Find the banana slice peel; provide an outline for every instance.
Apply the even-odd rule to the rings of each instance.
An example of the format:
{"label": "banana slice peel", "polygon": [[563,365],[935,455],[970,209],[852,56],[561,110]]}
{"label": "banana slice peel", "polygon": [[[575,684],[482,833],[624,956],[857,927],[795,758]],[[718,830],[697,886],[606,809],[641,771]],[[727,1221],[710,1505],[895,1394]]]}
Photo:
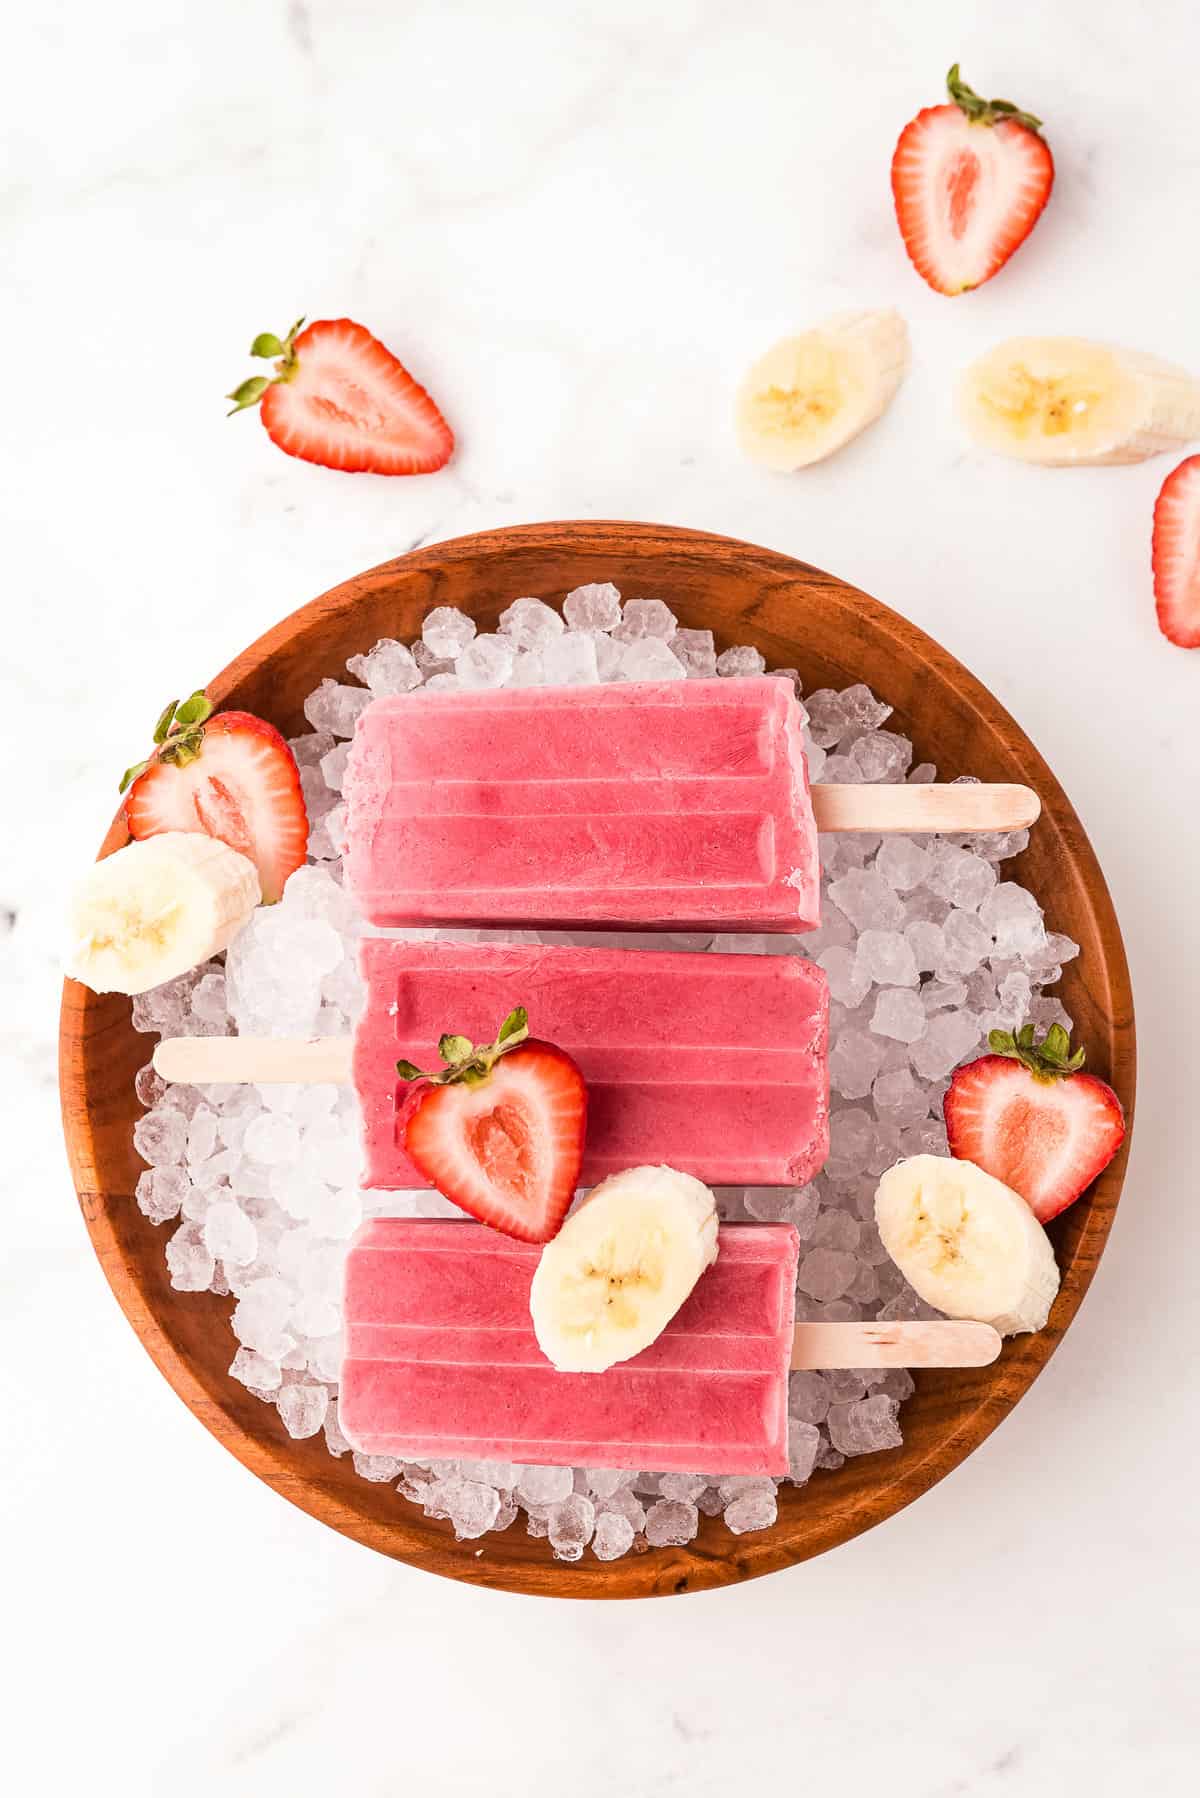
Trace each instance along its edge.
{"label": "banana slice peel", "polygon": [[848,312],[834,316],[810,330],[777,343],[752,366],[741,385],[736,402],[736,425],[741,448],[753,462],[775,471],[790,472],[819,461],[843,447],[882,414],[895,396],[909,364],[909,339],[904,321],[894,310]]}
{"label": "banana slice peel", "polygon": [[1001,344],[970,365],[960,387],[960,409],[969,434],[985,449],[1045,466],[1091,466],[1133,463],[1180,448],[1200,435],[1200,382],[1184,370],[1151,355],[1076,338],[1023,336]]}
{"label": "banana slice peel", "polygon": [[1059,1272],[1048,1236],[1026,1202],[1006,1185],[972,1163],[923,1154],[901,1162],[883,1174],[876,1193],[875,1220],[884,1247],[919,1296],[946,1316],[989,1323],[1003,1336],[1043,1328],[1059,1286]]}
{"label": "banana slice peel", "polygon": [[538,1343],[555,1368],[571,1372],[600,1372],[639,1353],[659,1336],[718,1253],[717,1209],[712,1192],[696,1178],[663,1165],[625,1170],[596,1186],[542,1253],[530,1290],[530,1311]]}
{"label": "banana slice peel", "polygon": [[140,993],[180,975],[224,949],[245,924],[262,896],[255,863],[204,833],[167,832],[130,843],[93,866],[72,894],[69,912],[71,944],[65,972],[97,992]]}

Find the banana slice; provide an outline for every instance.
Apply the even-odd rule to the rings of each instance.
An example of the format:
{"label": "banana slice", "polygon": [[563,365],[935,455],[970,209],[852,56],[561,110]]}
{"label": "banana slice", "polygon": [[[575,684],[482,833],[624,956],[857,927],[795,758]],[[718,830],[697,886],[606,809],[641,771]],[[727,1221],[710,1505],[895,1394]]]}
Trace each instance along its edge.
{"label": "banana slice", "polygon": [[756,464],[787,473],[816,462],[840,449],[882,414],[897,392],[909,362],[908,332],[902,317],[892,309],[841,313],[800,335],[779,342],[753,365],[743,382],[736,403],[737,430],[742,449]]}
{"label": "banana slice", "polygon": [[1010,339],[976,361],[965,373],[960,392],[960,407],[969,432],[982,447],[1049,467],[1132,463],[1178,448],[1200,435],[1200,382],[1181,369],[1150,355],[1073,338]]}
{"label": "banana slice", "polygon": [[883,1175],[876,1192],[875,1219],[885,1249],[922,1299],[948,1316],[991,1323],[1002,1335],[1039,1330],[1045,1323],[1059,1284],[1059,1273],[1049,1238],[1025,1201],[1004,1184],[972,1163],[922,1154],[899,1163]]}
{"label": "banana slice", "polygon": [[543,1251],[530,1288],[530,1309],[537,1340],[550,1362],[562,1371],[599,1372],[632,1357],[656,1340],[718,1253],[717,1215],[713,1193],[698,1180],[664,1165],[629,1169],[598,1184]]}
{"label": "banana slice", "polygon": [[203,833],[167,832],[128,844],[91,868],[71,897],[70,920],[73,946],[68,959],[67,974],[98,992],[140,993],[177,976],[224,949],[245,924],[261,897],[256,866],[246,857]]}

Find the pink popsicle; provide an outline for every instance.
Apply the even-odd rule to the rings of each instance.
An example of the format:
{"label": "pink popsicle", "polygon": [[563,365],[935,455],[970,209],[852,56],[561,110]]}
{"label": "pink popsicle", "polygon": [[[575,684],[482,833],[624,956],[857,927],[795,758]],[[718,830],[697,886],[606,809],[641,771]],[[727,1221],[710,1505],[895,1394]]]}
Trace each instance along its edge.
{"label": "pink popsicle", "polygon": [[741,679],[407,695],[375,701],[360,718],[346,773],[348,881],[365,915],[380,926],[445,923],[629,926],[803,931],[820,917],[817,842],[801,736],[802,712],[789,680],[764,676]]}
{"label": "pink popsicle", "polygon": [[380,1218],[363,1225],[352,1243],[345,1274],[346,1345],[339,1392],[339,1423],[352,1446],[365,1453],[415,1457],[497,1459],[519,1463],[779,1475],[787,1472],[787,1376],[792,1345],[797,1238],[789,1225],[722,1227],[718,1258],[660,1337],[636,1358],[599,1374],[560,1373],[542,1356],[528,1315],[529,1287],[540,1252],[478,1225]]}
{"label": "pink popsicle", "polygon": [[582,1178],[589,1185],[625,1167],[666,1162],[711,1184],[802,1185],[819,1169],[828,1153],[827,986],[821,969],[796,956],[750,956],[527,945],[419,943],[367,938],[360,958],[369,996],[355,1039],[354,1078],[363,1114],[365,1186],[399,1189],[427,1184],[397,1141],[397,1106],[409,1090],[396,1076],[400,1057],[424,1068],[436,1064],[435,1045],[446,1030],[486,1043],[515,1004],[527,1006],[532,1034],[555,1043],[575,1058],[589,1086],[589,1122]]}

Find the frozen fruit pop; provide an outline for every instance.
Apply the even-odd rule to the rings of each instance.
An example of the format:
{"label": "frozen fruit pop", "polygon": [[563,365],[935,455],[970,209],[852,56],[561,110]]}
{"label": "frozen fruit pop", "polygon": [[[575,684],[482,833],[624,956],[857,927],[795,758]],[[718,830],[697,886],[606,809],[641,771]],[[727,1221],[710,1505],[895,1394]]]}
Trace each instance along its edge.
{"label": "frozen fruit pop", "polygon": [[719,1255],[659,1337],[638,1355],[600,1373],[558,1372],[539,1349],[530,1316],[530,1287],[541,1251],[474,1224],[377,1218],[360,1228],[347,1257],[344,1294],[345,1350],[339,1389],[339,1423],[348,1440],[359,1451],[415,1459],[463,1457],[536,1464],[782,1475],[787,1471],[787,1374],[790,1367],[987,1365],[1001,1348],[997,1332],[976,1322],[793,1325],[798,1239],[789,1225],[725,1226],[719,1232]]}
{"label": "frozen fruit pop", "polygon": [[802,1185],[818,1171],[828,1153],[827,986],[822,970],[796,956],[751,956],[536,945],[421,943],[368,937],[360,954],[368,995],[353,1044],[328,1037],[303,1044],[276,1039],[193,1037],[164,1040],[155,1052],[155,1066],[165,1078],[186,1081],[332,1081],[354,1078],[363,1115],[364,1185],[398,1190],[428,1185],[399,1141],[399,1109],[409,1090],[396,1072],[399,1059],[426,1068],[442,1033],[450,1029],[485,1043],[516,1003],[527,1007],[531,1034],[562,1049],[577,1063],[588,1086],[588,1126],[581,1180],[588,1185],[629,1166],[666,1163],[714,1185]]}
{"label": "frozen fruit pop", "polygon": [[408,1091],[395,1070],[399,1058],[425,1067],[442,1031],[451,1028],[477,1041],[489,1041],[499,1020],[518,1002],[528,1009],[531,1033],[564,1051],[578,1064],[588,1088],[588,1127],[581,1181],[588,1185],[629,1166],[666,1163],[711,1184],[802,1185],[816,1173],[828,1153],[827,988],[822,970],[800,958],[523,945],[419,943],[367,938],[360,957],[369,997],[355,1040],[354,1075],[364,1119],[365,1186],[403,1188],[428,1184],[406,1155],[397,1133],[398,1109]]}
{"label": "frozen fruit pop", "polygon": [[543,1464],[567,1464],[761,1474],[787,1470],[787,1375],[792,1345],[797,1236],[789,1225],[722,1229],[719,1256],[659,1338],[634,1358],[599,1374],[557,1372],[538,1347],[530,1317],[529,1290],[540,1252],[477,1225],[382,1218],[363,1226],[352,1245],[345,1272],[345,1353],[339,1389],[339,1422],[350,1443],[362,1452],[411,1457],[418,1453]]}
{"label": "frozen fruit pop", "polygon": [[802,743],[803,715],[790,680],[755,677],[588,687],[417,694],[376,700],[359,720],[345,779],[348,881],[366,917],[382,926],[442,923],[701,927],[795,932],[815,926],[820,912],[817,843]]}

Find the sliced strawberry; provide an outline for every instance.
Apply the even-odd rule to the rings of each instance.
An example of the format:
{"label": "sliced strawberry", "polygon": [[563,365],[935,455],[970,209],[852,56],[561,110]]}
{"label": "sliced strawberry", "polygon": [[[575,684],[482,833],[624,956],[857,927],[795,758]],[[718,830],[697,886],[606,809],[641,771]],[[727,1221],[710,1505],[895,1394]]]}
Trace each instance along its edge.
{"label": "sliced strawberry", "polygon": [[571,1057],[553,1045],[528,1038],[525,1009],[519,1007],[505,1022],[494,1045],[478,1050],[464,1037],[444,1036],[438,1049],[448,1065],[439,1073],[424,1075],[405,1061],[397,1065],[401,1078],[420,1081],[404,1109],[399,1127],[406,1153],[440,1193],[484,1223],[521,1240],[544,1243],[557,1234],[578,1184],[586,1129],[587,1091],[582,1075]]}
{"label": "sliced strawberry", "polygon": [[1115,1155],[1125,1136],[1124,1114],[1118,1096],[1101,1078],[1081,1072],[1084,1051],[1071,1052],[1068,1034],[1055,1024],[1035,1047],[1032,1026],[1027,1025],[1015,1036],[994,1030],[988,1039],[995,1052],[957,1069],[945,1098],[944,1111],[951,1155],[979,1166],[1025,1198],[1040,1221],[1047,1222],[1077,1199]]}
{"label": "sliced strawberry", "polygon": [[1049,198],[1054,176],[1053,156],[1040,133],[1040,121],[1003,100],[984,101],[962,82],[956,64],[946,79],[952,103],[922,110],[902,131],[893,156],[891,175],[896,215],[908,255],[919,273],[934,290],[951,296],[975,288],[995,275],[1029,234]]}
{"label": "sliced strawberry", "polygon": [[150,760],[128,771],[121,788],[129,787],[124,812],[131,837],[143,838],[168,831],[204,832],[249,857],[257,866],[264,901],[270,903],[280,898],[288,876],[305,861],[309,827],[299,771],[285,740],[271,724],[247,712],[227,712],[212,716],[208,701],[201,692],[163,714],[155,733],[157,748]]}
{"label": "sliced strawberry", "polygon": [[1165,480],[1155,504],[1152,543],[1152,565],[1157,615],[1161,631],[1173,643],[1184,648],[1200,648],[1200,455],[1195,455],[1182,462]]}
{"label": "sliced strawberry", "polygon": [[389,350],[360,325],[349,319],[318,320],[301,331],[302,319],[282,341],[268,332],[255,339],[250,354],[277,359],[273,377],[253,376],[229,394],[236,412],[261,402],[261,419],[272,440],[289,455],[335,469],[391,475],[408,475],[433,471],[446,464],[454,448],[453,433],[433,400]]}

